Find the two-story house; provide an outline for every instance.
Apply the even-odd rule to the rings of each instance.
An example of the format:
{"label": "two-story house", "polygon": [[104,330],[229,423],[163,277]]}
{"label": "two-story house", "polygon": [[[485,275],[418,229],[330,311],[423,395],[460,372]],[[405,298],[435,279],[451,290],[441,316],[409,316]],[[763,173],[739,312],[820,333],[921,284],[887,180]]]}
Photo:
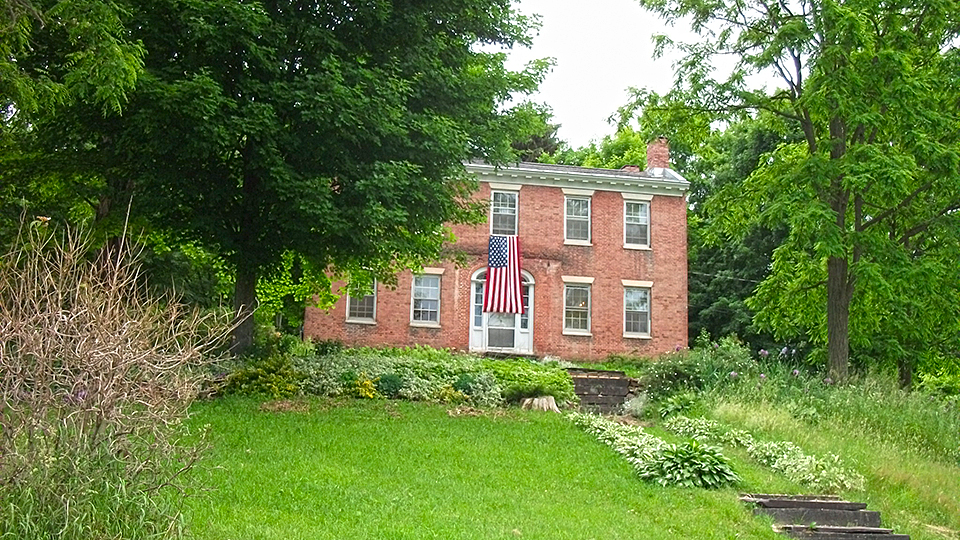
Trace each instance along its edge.
{"label": "two-story house", "polygon": [[[338,339],[349,345],[426,345],[472,351],[598,359],[613,353],[657,354],[687,344],[687,291],[686,180],[668,167],[669,151],[665,138],[648,146],[648,168],[628,167],[618,170],[526,163],[500,168],[482,164],[467,164],[467,169],[479,178],[480,186],[477,196],[489,201],[489,221],[481,226],[455,225],[456,246],[467,255],[466,267],[449,262],[399,276],[395,289],[378,285],[372,294],[358,299],[344,295],[330,311],[306,308],[304,335],[314,339]],[[523,314],[484,313],[483,300],[488,260],[488,242],[491,235],[517,235],[520,243],[523,305]]]}

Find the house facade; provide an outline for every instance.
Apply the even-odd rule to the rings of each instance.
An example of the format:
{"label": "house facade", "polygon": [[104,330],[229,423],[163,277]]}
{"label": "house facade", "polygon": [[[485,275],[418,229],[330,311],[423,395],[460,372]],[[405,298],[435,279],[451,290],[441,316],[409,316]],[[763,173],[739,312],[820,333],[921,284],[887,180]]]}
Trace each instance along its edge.
{"label": "house facade", "polygon": [[[338,339],[348,345],[427,345],[475,352],[599,359],[614,353],[653,355],[687,344],[687,257],[686,196],[689,183],[668,167],[669,151],[665,138],[648,146],[648,170],[631,167],[615,170],[529,163],[500,168],[482,164],[468,164],[466,169],[477,176],[481,186],[476,196],[490,202],[486,225],[455,225],[456,247],[466,255],[465,267],[449,262],[400,275],[395,289],[377,285],[373,294],[357,299],[344,294],[330,311],[307,307],[303,335],[315,339]],[[523,314],[484,313],[483,300],[488,259],[488,243],[491,235],[517,235],[520,244],[523,305]]]}

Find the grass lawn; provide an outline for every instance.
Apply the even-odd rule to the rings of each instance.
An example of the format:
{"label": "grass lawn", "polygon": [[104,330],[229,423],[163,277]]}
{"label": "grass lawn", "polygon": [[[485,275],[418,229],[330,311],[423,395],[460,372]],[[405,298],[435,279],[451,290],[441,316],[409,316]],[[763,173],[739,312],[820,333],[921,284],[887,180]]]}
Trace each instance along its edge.
{"label": "grass lawn", "polygon": [[475,416],[447,414],[451,407],[398,401],[308,400],[309,412],[262,412],[259,400],[229,398],[195,404],[192,426],[209,424],[211,448],[198,479],[209,483],[213,490],[188,501],[184,514],[192,536],[202,539],[486,539],[509,538],[542,539],[779,539],[768,522],[755,517],[736,500],[738,491],[798,489],[739,459],[736,466],[746,481],[739,489],[712,491],[655,487],[641,482],[619,456],[557,414],[508,410]]}

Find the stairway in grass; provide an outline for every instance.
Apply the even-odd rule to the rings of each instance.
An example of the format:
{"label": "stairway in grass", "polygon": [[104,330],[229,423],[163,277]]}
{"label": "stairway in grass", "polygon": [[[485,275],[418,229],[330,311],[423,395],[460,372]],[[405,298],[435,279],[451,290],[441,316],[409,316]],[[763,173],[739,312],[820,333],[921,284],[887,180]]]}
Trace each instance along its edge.
{"label": "stairway in grass", "polygon": [[753,505],[757,514],[770,515],[776,523],[775,529],[793,538],[808,540],[910,540],[908,535],[894,534],[891,529],[881,528],[880,512],[866,510],[866,504],[842,500],[838,497],[826,495],[786,495],[749,494],[741,496],[741,501]]}

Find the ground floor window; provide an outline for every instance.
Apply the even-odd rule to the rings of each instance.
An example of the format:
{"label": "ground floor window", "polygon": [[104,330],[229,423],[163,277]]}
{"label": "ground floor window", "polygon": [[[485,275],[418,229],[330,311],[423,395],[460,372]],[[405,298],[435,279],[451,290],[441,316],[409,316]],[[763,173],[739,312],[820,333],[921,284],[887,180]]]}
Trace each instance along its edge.
{"label": "ground floor window", "polygon": [[650,334],[650,289],[638,287],[624,287],[624,335],[629,336],[648,337]]}
{"label": "ground floor window", "polygon": [[423,323],[439,325],[440,301],[440,284],[441,276],[437,275],[418,275],[413,278],[411,321],[413,323]]}
{"label": "ground floor window", "polygon": [[590,285],[572,284],[567,284],[564,288],[564,331],[576,333],[590,333],[591,298],[591,290]]}

